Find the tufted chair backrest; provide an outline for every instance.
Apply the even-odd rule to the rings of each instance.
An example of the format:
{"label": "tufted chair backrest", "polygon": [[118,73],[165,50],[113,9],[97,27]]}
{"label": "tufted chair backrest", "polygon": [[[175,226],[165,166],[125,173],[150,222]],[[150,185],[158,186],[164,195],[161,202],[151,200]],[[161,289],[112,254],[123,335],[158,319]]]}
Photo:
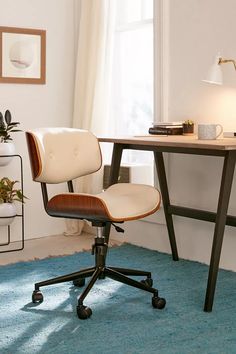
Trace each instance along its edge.
{"label": "tufted chair backrest", "polygon": [[64,182],[93,173],[100,169],[102,162],[100,147],[97,138],[90,132],[83,130],[68,128],[60,128],[41,128],[26,132],[26,135],[31,165],[33,179],[38,182],[51,183],[57,183]]}

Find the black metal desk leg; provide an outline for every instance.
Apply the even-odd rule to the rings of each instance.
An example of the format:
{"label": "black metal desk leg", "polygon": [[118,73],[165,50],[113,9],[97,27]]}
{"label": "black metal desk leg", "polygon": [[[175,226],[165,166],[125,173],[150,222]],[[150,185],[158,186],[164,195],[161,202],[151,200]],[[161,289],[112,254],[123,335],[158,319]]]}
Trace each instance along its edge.
{"label": "black metal desk leg", "polygon": [[177,246],[176,242],[174,229],[172,215],[173,214],[169,213],[168,208],[170,205],[169,195],[167,182],[166,177],[164,161],[162,152],[158,152],[154,151],[154,155],[156,168],[158,176],[161,191],[164,210],[167,226],[169,236],[170,244],[172,252],[172,256],[173,260],[178,261],[179,257],[178,256]]}
{"label": "black metal desk leg", "polygon": [[112,156],[111,169],[110,171],[109,186],[118,182],[119,173],[120,169],[120,165],[123,151],[124,147],[122,144],[114,144]]}
{"label": "black metal desk leg", "polygon": [[225,227],[230,196],[233,178],[235,166],[236,158],[236,151],[229,151],[225,157],[224,162],[218,203],[216,219],[213,242],[212,247],[210,264],[208,277],[208,281],[206,293],[204,311],[211,312],[213,304],[215,290],[220,258],[222,246]]}
{"label": "black metal desk leg", "polygon": [[[124,148],[122,144],[114,144],[112,156],[111,168],[110,172],[109,181],[109,186],[113,184],[117,183],[119,175],[120,165],[122,156],[123,148]],[[104,231],[105,241],[108,242],[110,231],[111,224],[109,222],[106,226]]]}

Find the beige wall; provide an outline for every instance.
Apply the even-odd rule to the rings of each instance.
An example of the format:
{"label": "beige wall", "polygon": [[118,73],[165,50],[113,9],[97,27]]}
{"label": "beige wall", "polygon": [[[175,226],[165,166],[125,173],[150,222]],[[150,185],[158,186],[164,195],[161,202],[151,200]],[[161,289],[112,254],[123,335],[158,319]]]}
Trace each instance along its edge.
{"label": "beige wall", "polygon": [[[74,59],[74,0],[19,0],[10,1],[0,0],[0,20],[1,26],[6,26],[32,28],[45,29],[47,38],[46,77],[46,85],[0,84],[0,111],[4,111],[8,108],[12,113],[14,120],[20,122],[20,128],[25,131],[34,127],[49,126],[71,126],[73,99]],[[25,206],[25,230],[26,238],[32,238],[42,236],[56,234],[64,230],[64,220],[53,219],[47,216],[42,207],[42,200],[41,196],[40,185],[32,182],[28,158],[24,133],[18,133],[14,135],[17,151],[23,156],[24,170],[24,185],[25,193],[29,198]],[[9,169],[1,170],[1,175],[17,176],[17,166],[11,166]],[[14,221],[13,230],[13,234],[19,234],[20,230],[18,225]]]}
{"label": "beige wall", "polygon": [[[234,34],[236,30],[235,16],[236,12],[236,2],[232,0],[210,0],[206,1],[202,0],[170,0],[170,52],[169,117],[174,120],[190,118],[197,122],[214,122],[221,123],[225,130],[236,129],[236,73],[233,66],[228,64],[223,67],[224,79],[224,86],[207,85],[201,81],[205,74],[215,55],[220,51],[225,58],[236,58],[235,41]],[[210,210],[216,210],[222,165],[222,158],[171,156],[169,175],[172,195],[174,202]],[[213,230],[213,225],[205,222],[176,218],[177,232],[182,256],[208,262]],[[236,260],[233,251],[236,247],[236,228],[227,227],[224,240],[221,265],[236,270]],[[230,206],[230,213],[236,215],[236,192],[234,183]]]}
{"label": "beige wall", "polygon": [[234,34],[236,29],[235,17],[236,9],[236,4],[234,0],[226,0],[223,2],[219,0],[210,0],[206,1],[202,0],[169,0],[169,22],[170,26],[169,33],[170,37],[169,48],[169,68],[170,72],[169,79],[169,118],[174,119],[191,118],[199,122],[201,121],[218,122],[224,125],[225,129],[235,129],[236,103],[236,86],[235,73],[232,65],[227,64],[223,66],[225,85],[220,87],[220,86],[209,85],[201,82],[213,60],[215,55],[219,52],[227,58],[235,58],[235,38]]}
{"label": "beige wall", "polygon": [[[170,120],[192,119],[196,122],[217,122],[222,124],[226,130],[236,129],[236,74],[232,64],[223,66],[225,86],[208,85],[201,81],[218,51],[227,58],[236,58],[235,42],[236,24],[235,18],[236,10],[236,0],[169,0],[169,6],[167,6],[167,0],[163,0],[168,11],[163,21],[169,25],[166,31],[169,54],[167,58],[168,68],[165,68],[168,81],[168,116]],[[222,160],[218,158],[172,155],[168,162],[168,173],[171,199],[173,203],[216,211],[222,164]],[[179,217],[175,217],[176,234],[180,256],[184,258],[193,259],[208,263],[213,235],[213,224]],[[166,229],[163,225],[152,224],[144,222],[139,222],[127,225],[127,240],[166,252],[170,251]],[[225,237],[222,252],[221,267],[236,270],[236,260],[235,256],[236,242],[236,228],[226,227]],[[230,206],[230,213],[236,215],[236,187],[234,183]]]}

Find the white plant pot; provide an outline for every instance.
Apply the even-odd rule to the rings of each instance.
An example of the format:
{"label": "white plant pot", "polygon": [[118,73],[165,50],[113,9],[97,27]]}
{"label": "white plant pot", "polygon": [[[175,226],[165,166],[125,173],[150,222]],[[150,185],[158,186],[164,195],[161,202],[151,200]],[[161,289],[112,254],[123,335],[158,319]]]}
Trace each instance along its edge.
{"label": "white plant pot", "polygon": [[[14,155],[15,153],[15,147],[14,143],[10,142],[3,142],[1,143],[0,144],[0,156],[5,155]],[[9,164],[13,157],[0,157],[0,166],[4,166]]]}
{"label": "white plant pot", "polygon": [[1,203],[0,206],[0,226],[4,226],[9,225],[13,222],[14,218],[16,215],[17,214],[16,207],[14,203]]}

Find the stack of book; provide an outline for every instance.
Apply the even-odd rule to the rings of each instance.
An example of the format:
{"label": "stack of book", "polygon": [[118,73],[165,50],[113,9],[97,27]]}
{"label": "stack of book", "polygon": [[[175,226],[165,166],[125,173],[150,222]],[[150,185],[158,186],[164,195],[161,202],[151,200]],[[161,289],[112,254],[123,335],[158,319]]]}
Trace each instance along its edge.
{"label": "stack of book", "polygon": [[183,133],[183,122],[161,122],[153,124],[153,126],[149,128],[149,134],[158,135],[182,135]]}

